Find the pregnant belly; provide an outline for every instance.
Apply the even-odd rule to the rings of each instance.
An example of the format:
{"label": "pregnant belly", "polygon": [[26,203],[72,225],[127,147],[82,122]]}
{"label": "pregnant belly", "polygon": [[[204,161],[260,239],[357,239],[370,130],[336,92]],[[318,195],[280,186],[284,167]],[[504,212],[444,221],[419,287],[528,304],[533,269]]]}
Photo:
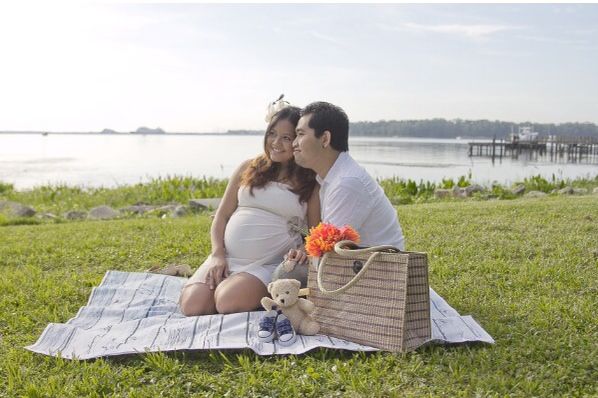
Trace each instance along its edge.
{"label": "pregnant belly", "polygon": [[289,236],[287,229],[286,220],[281,217],[263,210],[252,208],[239,208],[230,218],[225,230],[225,245],[228,256],[237,258],[250,259],[257,259],[277,253],[284,254],[292,246],[294,242]]}

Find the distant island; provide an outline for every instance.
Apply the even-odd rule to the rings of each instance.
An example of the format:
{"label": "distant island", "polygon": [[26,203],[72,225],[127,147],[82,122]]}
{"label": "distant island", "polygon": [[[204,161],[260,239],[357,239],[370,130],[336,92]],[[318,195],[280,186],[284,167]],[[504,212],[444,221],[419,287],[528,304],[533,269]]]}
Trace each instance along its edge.
{"label": "distant island", "polygon": [[135,132],[131,132],[131,134],[166,134],[165,131],[160,128],[153,129],[146,127],[139,127]]}
{"label": "distant island", "polygon": [[[166,134],[166,132],[162,129],[158,127],[158,128],[154,129],[146,127],[140,127],[136,130],[129,133],[132,134]],[[106,128],[99,133],[100,134],[123,134],[125,133],[118,132],[112,129]],[[90,134],[94,134],[93,132]]]}
{"label": "distant island", "polygon": [[259,135],[264,134],[264,131],[260,130],[228,130],[223,134],[232,135]]}
{"label": "distant island", "polygon": [[[530,122],[518,123],[502,121],[453,119],[449,120],[440,118],[435,119],[413,120],[383,120],[375,122],[363,121],[350,123],[350,135],[366,137],[398,137],[439,138],[450,139],[455,138],[494,137],[501,139],[507,138],[511,132],[518,131],[519,127],[530,126],[542,136],[583,137],[598,137],[598,125],[588,122],[572,122],[556,124],[548,123],[534,123]],[[223,133],[206,132],[202,133],[192,132],[168,133],[158,127],[154,129],[146,127],[140,127],[136,130],[128,134],[153,135],[251,135],[262,135],[264,130],[253,130],[247,129],[229,130]],[[69,133],[21,131],[0,131],[0,133],[35,134],[82,134],[73,132]],[[89,132],[85,134],[108,134],[125,135],[112,129],[106,128],[99,132]]]}

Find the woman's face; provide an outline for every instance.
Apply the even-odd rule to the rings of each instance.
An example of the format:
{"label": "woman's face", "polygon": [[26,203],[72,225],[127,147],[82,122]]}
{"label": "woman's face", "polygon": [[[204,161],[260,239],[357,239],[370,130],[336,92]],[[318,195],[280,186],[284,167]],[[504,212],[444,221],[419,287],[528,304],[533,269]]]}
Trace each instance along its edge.
{"label": "woman's face", "polygon": [[266,134],[266,151],[273,162],[285,163],[293,158],[293,152],[292,143],[295,137],[295,126],[287,120],[279,120]]}

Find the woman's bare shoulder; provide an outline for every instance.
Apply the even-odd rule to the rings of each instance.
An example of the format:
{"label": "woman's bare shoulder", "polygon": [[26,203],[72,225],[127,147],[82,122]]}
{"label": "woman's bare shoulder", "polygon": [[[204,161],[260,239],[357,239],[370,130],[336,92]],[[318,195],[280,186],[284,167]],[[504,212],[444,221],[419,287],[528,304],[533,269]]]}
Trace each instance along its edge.
{"label": "woman's bare shoulder", "polygon": [[248,159],[244,161],[236,168],[231,177],[231,179],[240,179],[243,174],[247,169],[251,163],[252,163],[253,159]]}

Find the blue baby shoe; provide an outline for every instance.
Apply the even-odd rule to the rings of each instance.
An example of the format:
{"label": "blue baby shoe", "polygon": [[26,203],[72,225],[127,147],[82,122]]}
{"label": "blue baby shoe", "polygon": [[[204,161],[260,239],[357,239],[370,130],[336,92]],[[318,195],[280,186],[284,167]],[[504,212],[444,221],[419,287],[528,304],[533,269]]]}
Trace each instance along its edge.
{"label": "blue baby shoe", "polygon": [[266,313],[259,323],[258,338],[261,342],[269,343],[273,341],[276,335],[276,325],[278,314],[276,310],[272,309]]}
{"label": "blue baby shoe", "polygon": [[288,346],[293,344],[296,340],[297,336],[293,327],[289,319],[285,315],[280,312],[278,315],[276,322],[276,332],[278,339],[279,344],[283,346]]}

